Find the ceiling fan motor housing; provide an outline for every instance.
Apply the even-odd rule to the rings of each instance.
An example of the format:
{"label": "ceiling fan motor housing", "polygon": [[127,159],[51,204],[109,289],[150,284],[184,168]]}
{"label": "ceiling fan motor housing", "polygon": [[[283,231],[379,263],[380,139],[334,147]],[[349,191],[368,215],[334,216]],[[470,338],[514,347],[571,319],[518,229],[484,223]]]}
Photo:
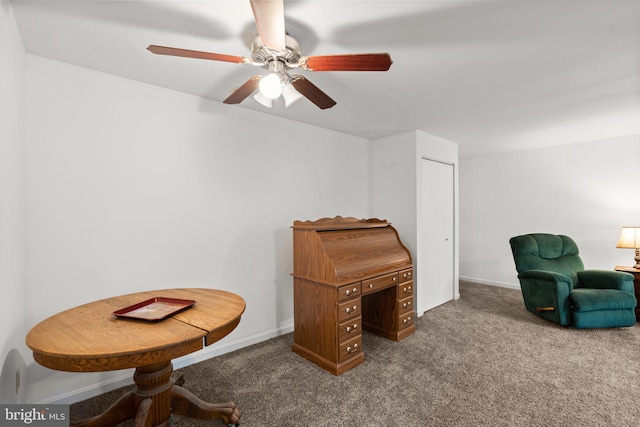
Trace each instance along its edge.
{"label": "ceiling fan motor housing", "polygon": [[254,62],[264,64],[265,68],[268,68],[268,63],[273,61],[278,60],[286,64],[297,64],[301,56],[300,44],[292,37],[288,35],[285,35],[285,45],[286,49],[283,51],[275,51],[263,45],[259,36],[255,37],[252,43],[252,55],[251,57]]}

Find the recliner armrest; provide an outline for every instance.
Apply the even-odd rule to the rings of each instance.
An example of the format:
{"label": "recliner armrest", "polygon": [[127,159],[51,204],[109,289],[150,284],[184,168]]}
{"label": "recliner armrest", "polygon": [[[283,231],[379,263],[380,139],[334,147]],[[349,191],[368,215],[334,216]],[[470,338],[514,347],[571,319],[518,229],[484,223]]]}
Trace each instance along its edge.
{"label": "recliner armrest", "polygon": [[538,270],[528,270],[520,273],[518,276],[519,279],[533,279],[546,281],[553,282],[565,282],[569,284],[570,288],[573,288],[571,279],[567,276],[563,274],[555,272],[550,271]]}
{"label": "recliner armrest", "polygon": [[603,289],[615,289],[620,290],[634,294],[634,276],[629,273],[607,270],[585,270],[578,273],[578,278],[581,286],[586,288]]}

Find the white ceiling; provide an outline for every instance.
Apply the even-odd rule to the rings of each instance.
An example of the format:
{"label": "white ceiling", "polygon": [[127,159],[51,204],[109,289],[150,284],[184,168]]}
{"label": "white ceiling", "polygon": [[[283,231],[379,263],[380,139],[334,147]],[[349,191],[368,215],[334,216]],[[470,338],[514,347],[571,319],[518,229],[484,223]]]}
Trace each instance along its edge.
{"label": "white ceiling", "polygon": [[[640,0],[349,0],[285,0],[285,21],[287,32],[299,41],[303,55],[380,52],[389,52],[394,62],[389,72],[303,72],[307,78],[338,102],[329,110],[321,110],[305,99],[287,109],[281,102],[269,110],[250,98],[231,108],[246,108],[372,139],[416,128],[460,144],[461,156],[523,149],[640,134]],[[152,44],[250,57],[250,42],[257,33],[249,0],[148,0],[144,1],[122,0],[11,0],[26,52],[76,65],[219,101],[252,75],[267,72],[247,65],[155,55],[145,49]]]}

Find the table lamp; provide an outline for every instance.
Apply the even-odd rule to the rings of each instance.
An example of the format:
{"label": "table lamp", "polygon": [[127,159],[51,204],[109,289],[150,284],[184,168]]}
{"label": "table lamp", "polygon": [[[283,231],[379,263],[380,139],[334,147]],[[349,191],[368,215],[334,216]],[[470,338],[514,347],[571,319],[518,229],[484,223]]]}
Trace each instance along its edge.
{"label": "table lamp", "polygon": [[635,264],[633,268],[640,269],[640,226],[623,226],[619,241],[616,246],[618,248],[624,248],[635,249]]}

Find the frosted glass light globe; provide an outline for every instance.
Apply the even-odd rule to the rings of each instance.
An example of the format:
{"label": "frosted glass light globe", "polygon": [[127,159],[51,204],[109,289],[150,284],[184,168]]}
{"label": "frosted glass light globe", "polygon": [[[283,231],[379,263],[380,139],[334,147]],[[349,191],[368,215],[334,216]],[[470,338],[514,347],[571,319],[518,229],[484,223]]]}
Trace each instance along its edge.
{"label": "frosted glass light globe", "polygon": [[281,95],[282,91],[282,87],[280,77],[276,73],[272,73],[260,79],[259,85],[259,89],[262,94],[267,98],[272,99],[276,99]]}
{"label": "frosted glass light globe", "polygon": [[287,108],[302,98],[302,94],[301,94],[295,89],[291,83],[288,83],[283,86],[282,91],[282,96],[285,102],[285,105]]}

